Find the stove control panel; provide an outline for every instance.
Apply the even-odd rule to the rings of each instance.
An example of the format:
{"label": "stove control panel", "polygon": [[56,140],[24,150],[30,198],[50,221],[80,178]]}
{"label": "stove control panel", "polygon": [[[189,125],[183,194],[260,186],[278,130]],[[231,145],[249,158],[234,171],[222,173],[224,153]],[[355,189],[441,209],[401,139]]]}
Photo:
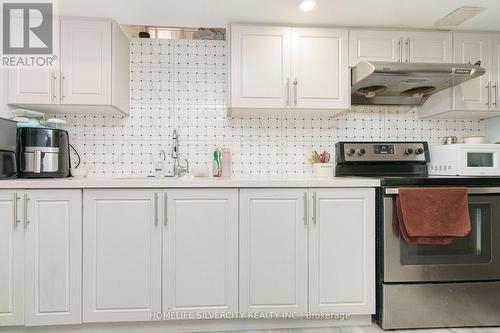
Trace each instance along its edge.
{"label": "stove control panel", "polygon": [[336,144],[336,163],[355,162],[428,162],[429,160],[428,146],[427,142],[340,142]]}

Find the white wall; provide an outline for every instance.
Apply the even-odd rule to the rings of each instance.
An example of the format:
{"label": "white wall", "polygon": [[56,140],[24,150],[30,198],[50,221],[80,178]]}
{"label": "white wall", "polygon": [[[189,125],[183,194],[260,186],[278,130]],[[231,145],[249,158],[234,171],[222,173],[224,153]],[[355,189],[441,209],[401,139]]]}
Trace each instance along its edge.
{"label": "white wall", "polygon": [[418,118],[417,111],[401,107],[401,112],[378,106],[354,107],[352,111],[334,117],[301,115],[242,115],[229,118],[225,116],[226,76],[226,45],[223,41],[170,40],[133,39],[131,46],[131,115],[126,118],[114,116],[57,116],[66,120],[70,139],[82,158],[82,166],[90,170],[91,175],[112,177],[135,174],[147,175],[152,172],[153,163],[159,159],[160,150],[164,149],[168,154],[171,143],[171,133],[175,127],[180,135],[181,155],[189,160],[191,166],[211,166],[214,147],[226,146],[232,150],[233,174],[240,176],[269,177],[310,175],[313,169],[307,162],[307,156],[312,149],[333,151],[334,142],[347,140],[366,141],[391,141],[426,140],[432,143],[440,143],[445,136],[455,135],[459,137],[483,134],[483,122],[476,120],[423,120]]}
{"label": "white wall", "polygon": [[493,143],[497,141],[500,141],[500,117],[498,117],[494,118],[488,119],[484,121],[484,133],[486,137],[486,142],[489,143]]}

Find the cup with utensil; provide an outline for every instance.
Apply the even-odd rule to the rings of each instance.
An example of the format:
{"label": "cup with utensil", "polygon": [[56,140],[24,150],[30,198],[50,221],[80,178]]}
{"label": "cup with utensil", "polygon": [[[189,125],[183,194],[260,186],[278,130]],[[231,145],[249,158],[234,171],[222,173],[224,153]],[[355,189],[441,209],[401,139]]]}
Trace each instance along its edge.
{"label": "cup with utensil", "polygon": [[309,156],[308,160],[313,166],[314,173],[314,177],[319,178],[332,178],[334,174],[334,163],[330,163],[330,153],[324,151],[320,154],[314,149]]}

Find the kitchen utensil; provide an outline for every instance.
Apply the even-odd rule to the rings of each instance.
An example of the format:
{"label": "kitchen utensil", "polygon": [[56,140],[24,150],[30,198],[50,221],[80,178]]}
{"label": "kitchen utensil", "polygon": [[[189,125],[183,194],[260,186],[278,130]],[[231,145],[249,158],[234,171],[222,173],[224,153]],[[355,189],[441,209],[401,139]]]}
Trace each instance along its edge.
{"label": "kitchen utensil", "polygon": [[443,141],[443,144],[457,144],[458,142],[458,138],[455,136],[447,136],[449,137],[445,137]]}

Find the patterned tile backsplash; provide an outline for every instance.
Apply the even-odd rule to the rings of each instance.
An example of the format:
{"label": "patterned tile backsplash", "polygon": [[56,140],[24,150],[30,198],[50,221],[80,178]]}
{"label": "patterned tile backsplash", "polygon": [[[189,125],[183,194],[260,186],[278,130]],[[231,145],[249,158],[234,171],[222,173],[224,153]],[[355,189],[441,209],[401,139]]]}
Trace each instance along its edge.
{"label": "patterned tile backsplash", "polygon": [[419,120],[416,109],[376,107],[358,107],[334,117],[301,116],[257,116],[253,115],[229,117],[225,116],[226,74],[226,49],[224,41],[166,40],[146,40],[134,39],[131,44],[131,117],[109,116],[86,116],[64,115],[72,143],[80,153],[83,166],[89,169],[92,176],[109,176],[114,177],[152,174],[153,163],[159,159],[159,153],[163,148],[167,153],[167,166],[171,167],[169,155],[172,129],[178,128],[182,156],[195,166],[211,165],[212,152],[215,147],[226,146],[232,150],[233,174],[239,176],[270,176],[307,175],[312,172],[312,167],[306,163],[307,155],[311,149],[333,151],[334,142],[341,140],[426,140],[435,144],[446,136],[480,135],[483,131],[483,122],[474,120]]}

